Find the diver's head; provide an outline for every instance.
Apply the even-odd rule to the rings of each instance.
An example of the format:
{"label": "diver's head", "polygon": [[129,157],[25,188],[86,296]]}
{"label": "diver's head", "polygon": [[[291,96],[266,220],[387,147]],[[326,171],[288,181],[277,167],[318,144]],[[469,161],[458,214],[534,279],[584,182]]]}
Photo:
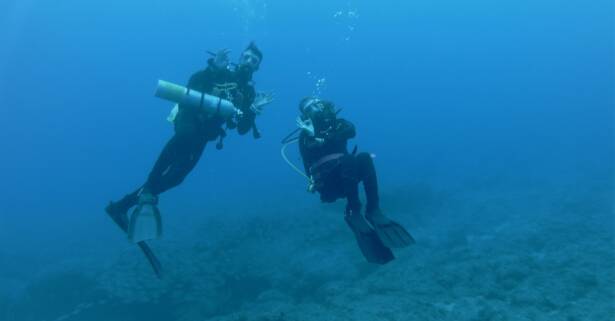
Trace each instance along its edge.
{"label": "diver's head", "polygon": [[304,97],[300,102],[299,106],[299,110],[301,114],[304,118],[312,118],[323,112],[325,108],[323,101],[315,97]]}
{"label": "diver's head", "polygon": [[243,70],[248,71],[252,73],[258,70],[263,57],[262,53],[255,44],[253,41],[248,46],[242,53],[239,60],[239,68]]}
{"label": "diver's head", "polygon": [[301,115],[302,119],[311,119],[315,126],[323,127],[327,127],[330,123],[336,119],[336,114],[334,104],[331,102],[322,100],[318,98],[314,97],[305,97],[300,101],[299,108]]}

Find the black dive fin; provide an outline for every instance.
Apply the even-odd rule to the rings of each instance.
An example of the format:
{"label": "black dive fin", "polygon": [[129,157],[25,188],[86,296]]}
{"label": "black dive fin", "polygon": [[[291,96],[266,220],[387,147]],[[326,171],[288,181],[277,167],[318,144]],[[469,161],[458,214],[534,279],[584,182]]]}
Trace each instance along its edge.
{"label": "black dive fin", "polygon": [[377,215],[367,216],[367,220],[370,222],[379,238],[383,243],[386,246],[390,248],[403,248],[415,243],[414,239],[403,226],[381,214],[375,214]]}
{"label": "black dive fin", "polygon": [[362,215],[358,214],[352,214],[350,215],[346,215],[345,220],[354,233],[359,247],[366,260],[371,263],[381,264],[385,264],[391,261],[395,258],[391,250],[385,246],[376,233],[366,222]]}
{"label": "black dive fin", "polygon": [[137,246],[138,245],[149,262],[154,272],[158,278],[162,278],[162,268],[161,264],[151,249],[145,241],[137,242]]}

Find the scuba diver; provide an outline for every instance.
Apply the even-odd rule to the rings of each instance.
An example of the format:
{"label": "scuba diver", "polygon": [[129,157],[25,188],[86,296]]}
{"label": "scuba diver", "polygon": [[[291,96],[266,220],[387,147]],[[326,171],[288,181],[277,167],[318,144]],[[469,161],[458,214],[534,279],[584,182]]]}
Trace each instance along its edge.
{"label": "scuba diver", "polygon": [[[346,198],[345,220],[355,235],[359,248],[368,262],[380,264],[384,264],[394,259],[391,248],[403,248],[415,242],[411,235],[399,224],[385,216],[380,209],[376,171],[370,153],[356,153],[356,146],[351,154],[347,149],[347,141],[355,136],[355,127],[351,122],[338,117],[333,103],[309,96],[300,102],[299,109],[301,114],[297,119],[298,130],[302,131],[297,138],[306,176],[309,180],[308,191],[320,193],[321,202],[333,202],[340,198]],[[362,181],[366,197],[366,206],[365,217],[361,213],[361,203],[359,197],[359,185]],[[292,133],[282,143],[289,144]]]}
{"label": "scuba diver", "polygon": [[[259,138],[260,134],[254,120],[262,111],[264,106],[273,101],[273,95],[256,92],[252,82],[253,73],[259,69],[263,56],[253,41],[241,54],[238,64],[233,66],[229,61],[229,50],[223,49],[216,53],[208,52],[212,56],[208,61],[206,69],[197,72],[190,77],[185,96],[189,96],[192,90],[200,95],[200,105],[181,103],[175,106],[168,119],[174,124],[174,134],[163,148],[148,177],[144,184],[118,201],[110,203],[105,209],[107,213],[120,228],[128,234],[130,240],[138,244],[150,262],[156,274],[160,276],[161,266],[145,241],[160,237],[162,232],[160,213],[157,208],[158,196],[162,193],[181,184],[198,162],[208,142],[217,140],[216,149],[223,149],[223,139],[226,135],[226,129],[236,129],[241,136],[252,130],[254,138]],[[218,102],[217,107],[219,111],[221,102],[227,102],[237,113],[230,117],[222,117],[220,113],[207,113],[203,105],[204,97],[214,97]],[[128,214],[129,209],[136,206],[129,219]]]}

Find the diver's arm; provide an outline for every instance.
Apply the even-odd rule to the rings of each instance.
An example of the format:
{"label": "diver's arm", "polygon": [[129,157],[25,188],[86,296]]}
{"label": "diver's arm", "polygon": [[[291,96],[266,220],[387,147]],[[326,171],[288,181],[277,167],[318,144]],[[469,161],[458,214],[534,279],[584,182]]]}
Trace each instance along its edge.
{"label": "diver's arm", "polygon": [[324,133],[323,137],[326,142],[347,140],[356,137],[356,131],[354,125],[350,122],[344,119],[339,118],[335,122],[334,128],[332,128],[328,131]]}
{"label": "diver's arm", "polygon": [[207,67],[194,73],[190,78],[187,87],[196,90],[205,91],[205,89],[209,89],[213,86],[217,79],[226,71],[220,68],[215,65],[213,58],[209,58],[207,63]]}
{"label": "diver's arm", "polygon": [[316,148],[322,147],[327,141],[325,138],[313,136],[306,136],[304,144],[306,149],[306,150],[310,150]]}
{"label": "diver's arm", "polygon": [[208,65],[207,69],[201,70],[193,74],[190,78],[187,85],[188,88],[199,91],[205,93],[205,89],[210,87],[214,82],[214,71]]}
{"label": "diver's arm", "polygon": [[[188,82],[186,86],[189,90],[193,90],[201,92],[203,91],[203,85],[206,81],[208,77],[207,78],[206,70],[200,70],[202,71],[198,71],[191,75]],[[197,108],[188,104],[181,104],[180,108],[185,109],[197,110],[195,109]]]}
{"label": "diver's arm", "polygon": [[242,106],[239,106],[243,114],[238,118],[237,125],[237,130],[240,135],[244,135],[253,128],[255,127],[255,122],[256,114],[252,111],[250,107],[254,102],[256,94],[254,87],[250,85],[245,86],[244,94],[246,97],[245,101]]}
{"label": "diver's arm", "polygon": [[197,72],[192,75],[191,76],[186,87],[192,89],[194,89],[197,85],[197,84],[201,82],[200,79],[203,78],[202,75],[203,71],[198,71],[200,72]]}
{"label": "diver's arm", "polygon": [[[203,94],[208,94],[215,83],[215,80],[217,76],[215,71],[209,66],[206,69],[195,72],[190,78],[186,87],[190,90],[194,90]],[[183,108],[190,108],[194,109],[196,107],[183,106]]]}
{"label": "diver's arm", "polygon": [[338,119],[336,123],[336,135],[339,139],[346,140],[354,138],[356,136],[356,132],[355,127],[352,123],[344,119]]}

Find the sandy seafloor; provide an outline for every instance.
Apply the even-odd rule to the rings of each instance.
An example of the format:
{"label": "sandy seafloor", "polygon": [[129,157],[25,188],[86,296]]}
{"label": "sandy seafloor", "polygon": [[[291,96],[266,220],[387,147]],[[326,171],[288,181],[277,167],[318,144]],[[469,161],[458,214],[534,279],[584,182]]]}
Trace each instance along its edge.
{"label": "sandy seafloor", "polygon": [[[0,295],[0,319],[9,321],[36,320],[195,321],[218,320],[224,321],[399,320],[520,320],[594,320],[598,321],[615,320],[615,247],[613,197],[613,183],[606,179],[566,184],[504,184],[493,180],[440,190],[421,184],[383,191],[383,209],[408,227],[418,242],[410,248],[396,251],[397,259],[388,265],[379,267],[364,262],[341,215],[343,204],[321,205],[315,200],[311,209],[268,203],[257,207],[264,212],[240,223],[224,215],[208,215],[202,222],[167,232],[174,236],[153,244],[165,267],[165,278],[157,280],[136,248],[127,243],[117,249],[117,255],[101,263],[94,257],[68,261],[47,269],[32,279],[4,278]],[[4,261],[19,264],[18,260],[9,257]]]}

